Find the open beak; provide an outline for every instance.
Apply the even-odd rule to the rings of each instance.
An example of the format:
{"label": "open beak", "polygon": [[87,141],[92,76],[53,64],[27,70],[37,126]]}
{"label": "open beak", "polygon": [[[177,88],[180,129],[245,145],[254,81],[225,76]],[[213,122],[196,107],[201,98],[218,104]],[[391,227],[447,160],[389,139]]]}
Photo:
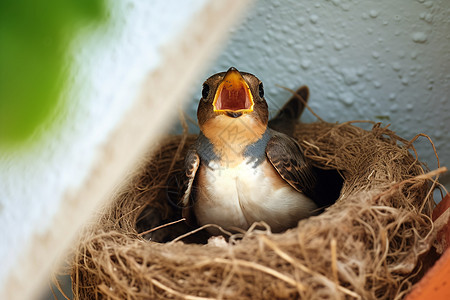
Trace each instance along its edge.
{"label": "open beak", "polygon": [[214,112],[235,113],[239,113],[252,112],[253,110],[254,103],[252,94],[248,85],[238,70],[232,67],[227,72],[224,78],[217,89],[213,103]]}

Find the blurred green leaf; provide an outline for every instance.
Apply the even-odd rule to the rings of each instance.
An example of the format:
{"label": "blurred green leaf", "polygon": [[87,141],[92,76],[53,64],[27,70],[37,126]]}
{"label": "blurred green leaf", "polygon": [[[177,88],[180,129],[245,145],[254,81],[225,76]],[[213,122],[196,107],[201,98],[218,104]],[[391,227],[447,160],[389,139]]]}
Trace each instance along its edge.
{"label": "blurred green leaf", "polygon": [[86,26],[104,19],[105,9],[103,0],[0,0],[0,145],[7,144],[14,144],[28,138],[56,106],[61,91],[64,85],[64,69],[67,65],[64,59],[71,41],[78,31]]}

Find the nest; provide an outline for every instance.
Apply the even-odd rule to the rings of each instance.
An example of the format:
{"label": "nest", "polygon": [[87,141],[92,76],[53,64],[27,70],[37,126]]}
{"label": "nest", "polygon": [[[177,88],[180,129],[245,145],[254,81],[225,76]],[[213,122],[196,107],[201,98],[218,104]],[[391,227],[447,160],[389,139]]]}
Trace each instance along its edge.
{"label": "nest", "polygon": [[344,179],[340,196],[336,203],[319,215],[300,221],[297,227],[280,234],[272,234],[269,228],[251,228],[248,232],[234,235],[227,239],[214,238],[205,244],[194,243],[203,239],[200,232],[194,233],[181,222],[171,222],[181,218],[171,195],[178,174],[182,173],[184,154],[196,137],[189,135],[168,137],[139,169],[126,186],[116,196],[112,206],[105,210],[97,222],[82,234],[72,265],[73,292],[76,299],[299,299],[401,299],[411,288],[420,263],[419,257],[430,249],[433,224],[430,218],[434,203],[430,181],[411,144],[380,124],[372,124],[373,128],[366,130],[349,123],[337,124],[319,123],[299,124],[296,129],[296,137],[303,147],[306,155],[318,168],[338,170]]}

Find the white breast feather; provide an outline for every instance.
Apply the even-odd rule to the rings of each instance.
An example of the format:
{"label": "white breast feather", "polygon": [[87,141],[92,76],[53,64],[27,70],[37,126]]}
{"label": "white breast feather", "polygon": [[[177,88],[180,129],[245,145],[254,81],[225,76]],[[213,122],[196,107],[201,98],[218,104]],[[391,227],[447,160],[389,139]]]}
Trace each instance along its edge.
{"label": "white breast feather", "polygon": [[256,221],[264,221],[269,224],[274,232],[281,231],[294,226],[301,219],[312,215],[317,207],[313,201],[287,184],[282,187],[274,188],[272,178],[266,176],[263,168],[272,168],[276,172],[270,164],[266,161],[254,169],[252,164],[245,161],[233,168],[225,168],[211,163],[210,168],[205,168],[205,182],[199,187],[195,209],[199,225],[210,224],[217,224],[224,228],[237,227],[246,229]]}

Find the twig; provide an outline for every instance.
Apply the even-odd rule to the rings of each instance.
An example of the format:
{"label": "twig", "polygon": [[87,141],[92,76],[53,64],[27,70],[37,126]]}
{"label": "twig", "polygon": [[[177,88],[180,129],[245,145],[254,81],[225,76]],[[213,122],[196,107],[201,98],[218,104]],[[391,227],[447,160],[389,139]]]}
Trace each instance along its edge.
{"label": "twig", "polygon": [[304,140],[301,142],[311,147],[317,149],[315,150],[320,151],[320,148],[317,146],[305,140]]}
{"label": "twig", "polygon": [[186,220],[187,219],[184,218],[171,222],[158,226],[146,231],[139,233],[138,236],[142,236],[149,233],[165,227],[181,222]]}
{"label": "twig", "polygon": [[351,121],[347,121],[337,125],[340,126],[347,125],[352,125],[354,123],[368,123],[374,125],[376,124],[376,122],[369,120],[349,120]]}
{"label": "twig", "polygon": [[187,300],[215,300],[215,298],[203,297],[188,295],[181,293],[165,285],[154,279],[151,279],[151,282],[158,287],[166,291],[167,292]]}
{"label": "twig", "polygon": [[215,258],[213,261],[217,263],[228,264],[232,265],[235,264],[241,266],[248,267],[253,269],[258,270],[284,281],[292,285],[297,287],[299,290],[303,291],[305,290],[305,286],[291,278],[275,270],[257,263],[252,262],[244,260],[238,259],[229,260],[220,258]]}
{"label": "twig", "polygon": [[339,281],[338,277],[337,258],[337,242],[335,238],[333,238],[330,243],[331,255],[331,262],[333,277],[335,281],[336,285],[338,285]]}
{"label": "twig", "polygon": [[419,133],[421,134],[417,134],[413,139],[412,138],[406,146],[409,147],[420,137],[424,137],[427,138],[430,143],[431,144],[436,157],[437,161],[438,168],[440,168],[440,161],[437,152],[436,148],[431,138],[427,135],[423,133]]}
{"label": "twig", "polygon": [[[54,284],[63,297],[67,300],[71,300],[70,299],[65,293],[63,290],[59,281],[54,273],[53,272],[51,276]],[[52,285],[50,284],[51,291],[54,297],[54,299],[58,299],[58,297],[56,295]]]}
{"label": "twig", "polygon": [[229,236],[233,235],[231,233],[225,230],[221,227],[215,224],[207,224],[180,236],[169,242],[170,243],[174,243],[188,236],[198,232],[206,228],[210,227],[214,227],[220,230],[221,232]]}
{"label": "twig", "polygon": [[322,122],[325,122],[321,117],[317,115],[307,103],[302,97],[293,90],[289,88],[276,84],[276,86],[286,90],[292,93],[296,98],[300,100],[303,104],[318,120]]}

